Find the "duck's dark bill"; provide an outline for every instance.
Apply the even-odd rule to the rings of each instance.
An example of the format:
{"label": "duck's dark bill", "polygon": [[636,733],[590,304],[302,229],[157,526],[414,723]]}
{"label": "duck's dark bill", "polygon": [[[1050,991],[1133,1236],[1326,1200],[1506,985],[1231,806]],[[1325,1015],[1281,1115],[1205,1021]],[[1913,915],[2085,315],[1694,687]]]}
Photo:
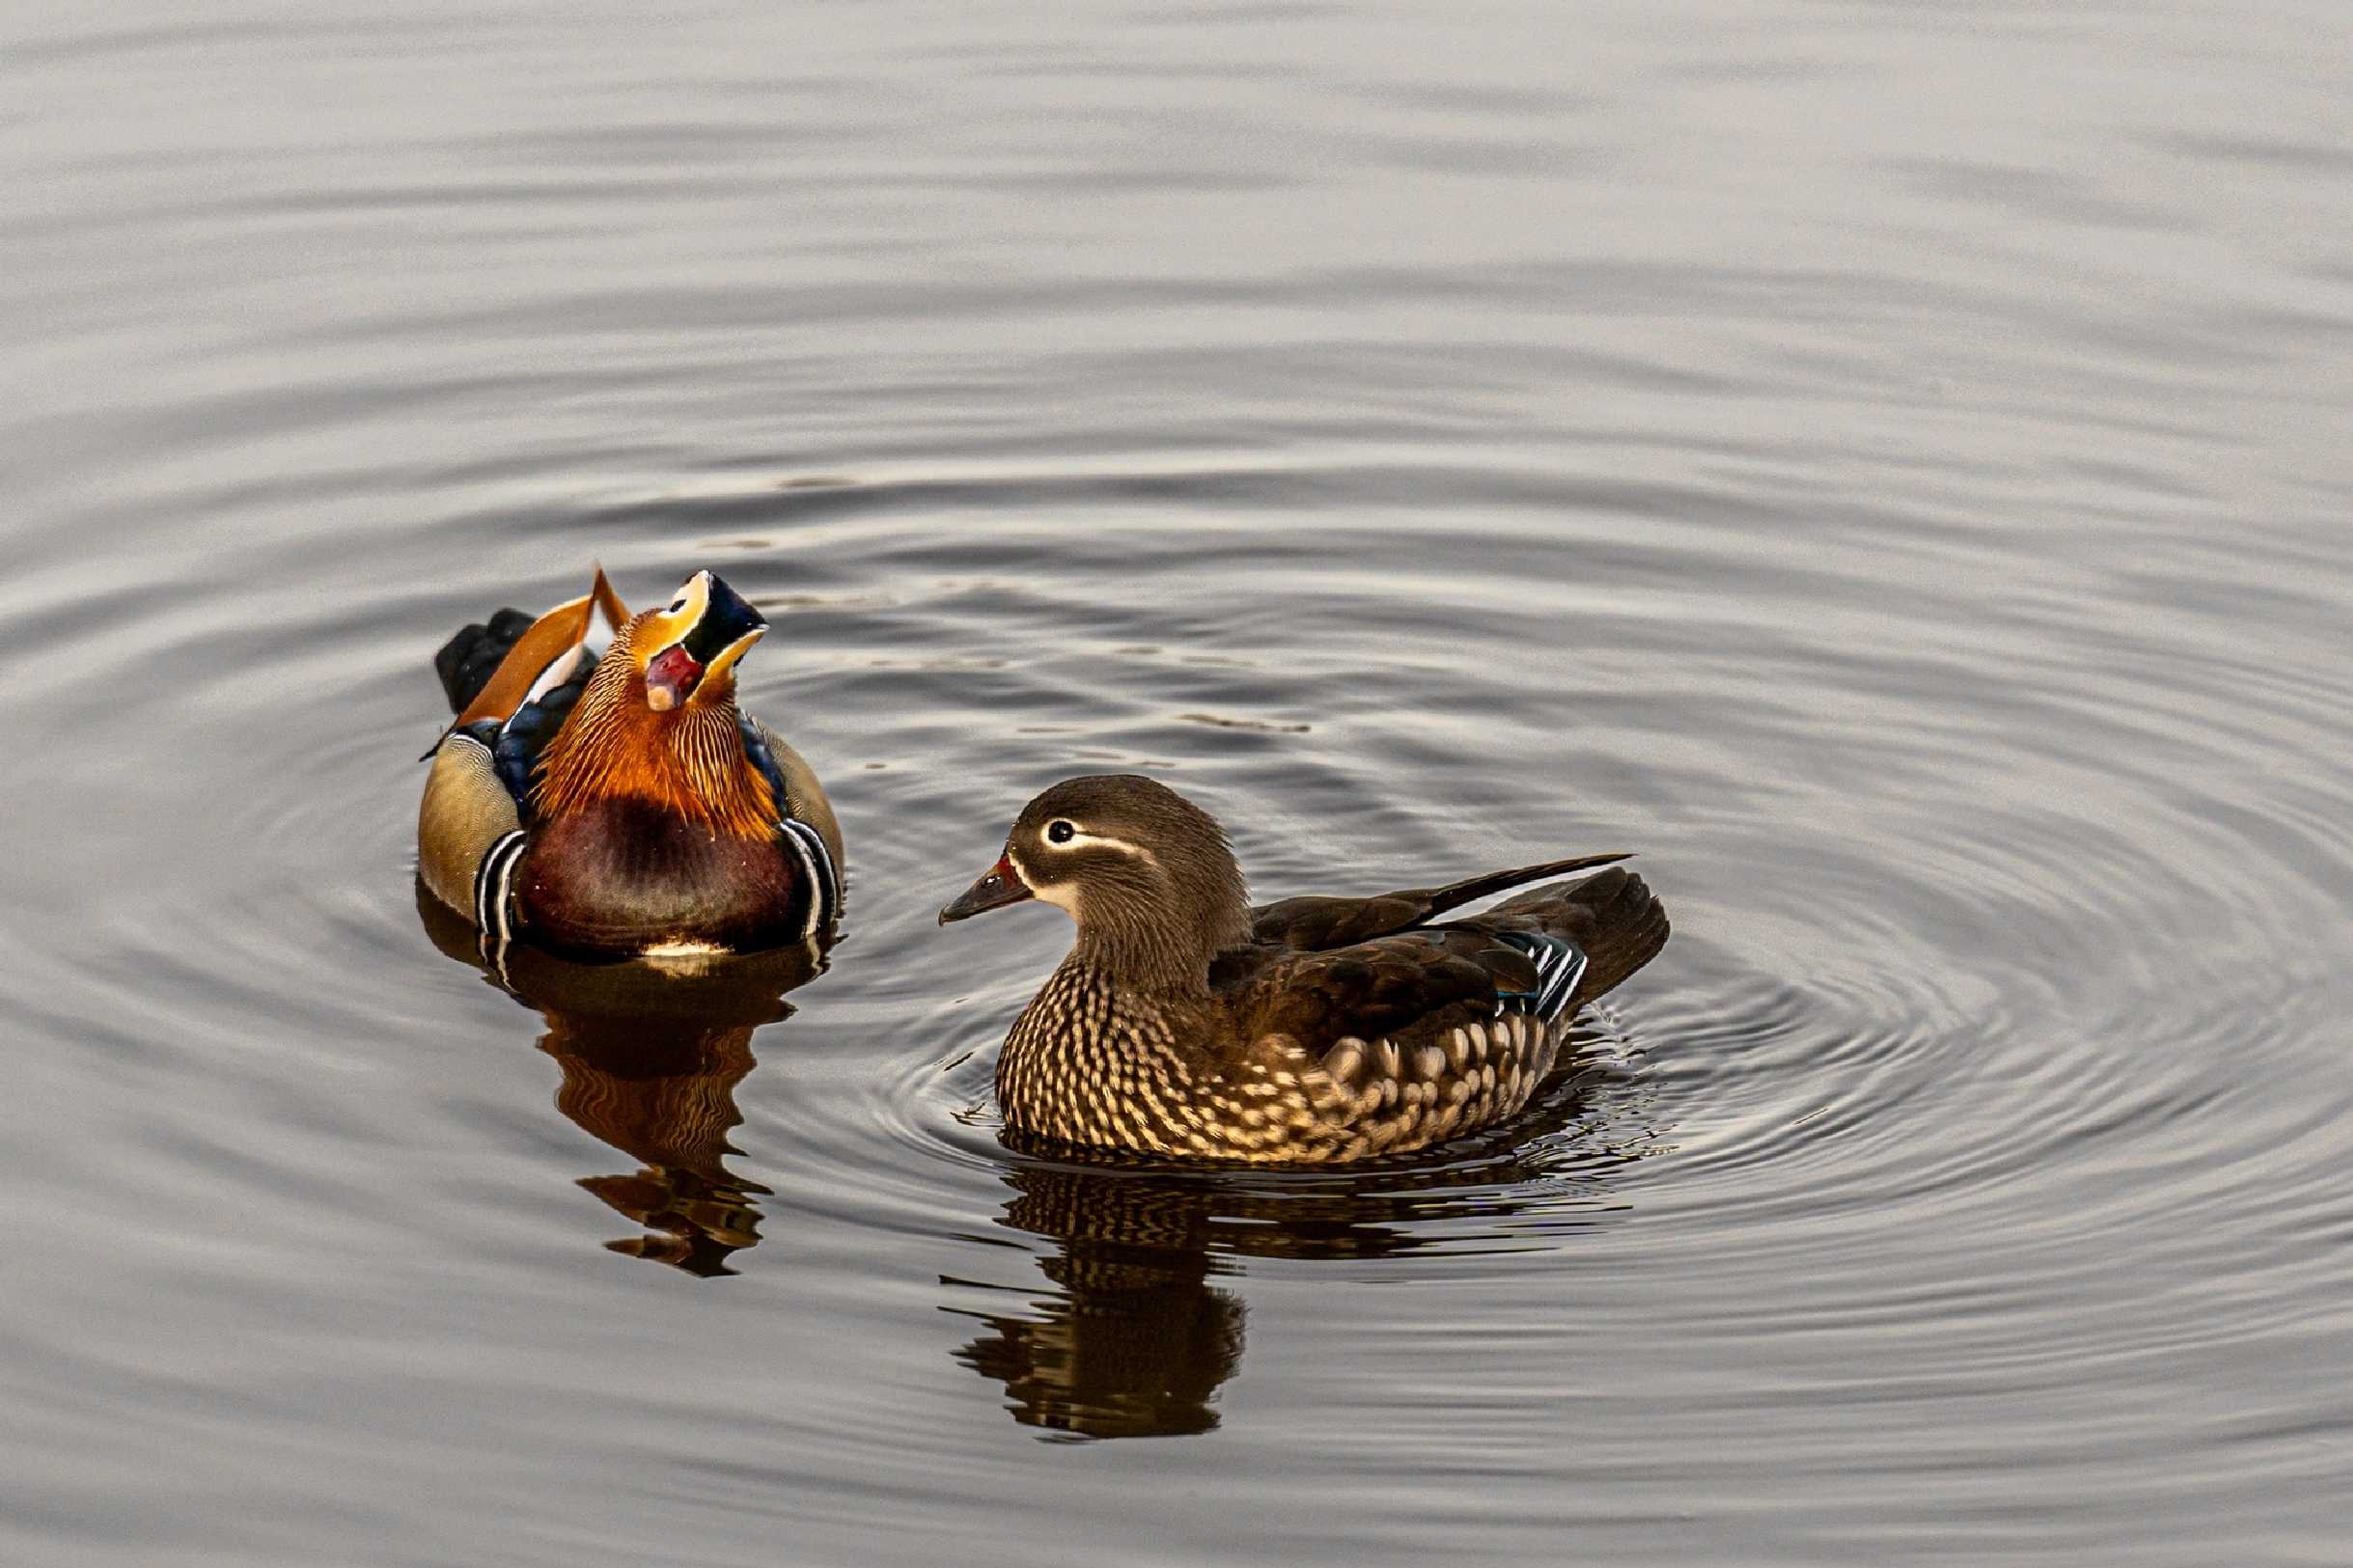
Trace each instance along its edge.
{"label": "duck's dark bill", "polygon": [[939,922],[944,924],[997,908],[1030,899],[1035,895],[1011,867],[1009,858],[1001,857],[994,867],[958,897],[944,907],[939,914]]}

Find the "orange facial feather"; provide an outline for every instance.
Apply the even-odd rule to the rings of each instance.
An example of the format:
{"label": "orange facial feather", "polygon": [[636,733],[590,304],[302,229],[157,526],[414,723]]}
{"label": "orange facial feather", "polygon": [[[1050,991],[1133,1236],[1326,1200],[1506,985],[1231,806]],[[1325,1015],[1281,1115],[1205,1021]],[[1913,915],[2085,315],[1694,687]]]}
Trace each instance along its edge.
{"label": "orange facial feather", "polygon": [[771,785],[743,754],[732,669],[710,671],[683,706],[658,713],[646,702],[645,661],[659,648],[639,648],[638,643],[660,641],[660,612],[649,611],[632,619],[597,666],[572,713],[547,747],[533,799],[536,810],[553,818],[599,802],[629,796],[647,800],[717,832],[757,839],[774,835],[778,810]]}

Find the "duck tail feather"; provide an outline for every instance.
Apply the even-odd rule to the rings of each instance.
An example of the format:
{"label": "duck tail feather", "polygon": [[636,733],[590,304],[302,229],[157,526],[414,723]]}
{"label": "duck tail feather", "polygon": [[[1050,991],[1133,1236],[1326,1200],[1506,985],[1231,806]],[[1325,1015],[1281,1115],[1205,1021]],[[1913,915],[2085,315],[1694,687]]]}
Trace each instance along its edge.
{"label": "duck tail feather", "polygon": [[1572,1005],[1580,1006],[1606,994],[1648,963],[1664,948],[1672,929],[1666,911],[1640,876],[1618,867],[1561,890],[1540,890],[1528,896],[1531,913],[1559,928],[1586,951],[1589,961],[1577,981]]}
{"label": "duck tail feather", "polygon": [[512,608],[501,608],[485,622],[473,622],[459,629],[435,654],[434,667],[454,715],[464,711],[476,699],[536,618]]}
{"label": "duck tail feather", "polygon": [[1487,873],[1408,895],[1425,901],[1426,908],[1422,920],[1433,919],[1447,911],[1504,891],[1529,883],[1614,864],[1630,858],[1630,853],[1607,853],[1561,860]]}

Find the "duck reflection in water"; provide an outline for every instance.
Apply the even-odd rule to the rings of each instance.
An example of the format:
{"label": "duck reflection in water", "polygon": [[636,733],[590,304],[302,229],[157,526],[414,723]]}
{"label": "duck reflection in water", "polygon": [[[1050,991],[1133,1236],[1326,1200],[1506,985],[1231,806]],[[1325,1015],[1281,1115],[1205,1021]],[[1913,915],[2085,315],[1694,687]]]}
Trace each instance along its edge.
{"label": "duck reflection in water", "polygon": [[1002,1137],[1016,1162],[1002,1177],[1013,1194],[996,1223],[1054,1245],[1038,1262],[1053,1294],[944,1278],[942,1284],[1023,1295],[1029,1316],[949,1307],[986,1328],[954,1354],[959,1362],[1004,1386],[1012,1418],[1051,1436],[1089,1439],[1191,1435],[1217,1428],[1216,1397],[1241,1368],[1247,1310],[1236,1289],[1243,1260],[1261,1258],[1344,1260],[1398,1255],[1441,1239],[1441,1222],[1471,1217],[1498,1220],[1536,1206],[1547,1209],[1547,1234],[1560,1235],[1563,1212],[1584,1209],[1602,1224],[1606,1174],[1644,1150],[1589,1144],[1532,1149],[1530,1142],[1584,1119],[1598,1072],[1583,1071],[1554,1087],[1516,1127],[1492,1139],[1451,1146],[1440,1165],[1417,1160],[1337,1172],[1182,1169],[1087,1156],[1007,1133]]}
{"label": "duck reflection in water", "polygon": [[635,1171],[580,1177],[577,1183],[645,1230],[605,1244],[613,1252],[664,1262],[703,1278],[734,1275],[730,1254],[759,1244],[759,1198],[770,1190],[727,1169],[731,1130],[741,1121],[733,1091],[756,1064],[749,1043],[756,1029],[791,1014],[782,996],[814,977],[823,961],[816,944],[727,958],[694,972],[657,970],[640,963],[583,965],[519,947],[495,970],[483,962],[475,930],[422,892],[418,909],[436,946],[542,1015],[547,1027],[539,1043],[563,1071],[555,1105],[581,1129],[639,1163]]}
{"label": "duck reflection in water", "polygon": [[956,1352],[958,1361],[1006,1386],[1010,1413],[1023,1424],[1088,1437],[1179,1435],[1208,1431],[1218,1424],[1211,1398],[1239,1366],[1245,1309],[1234,1294],[1211,1284],[1213,1195],[1177,1180],[1040,1166],[1013,1170],[1006,1178],[1016,1194],[998,1223],[1058,1243],[1059,1251],[1038,1264],[1059,1293],[1034,1305],[1045,1314],[1038,1320],[975,1313],[989,1331]]}

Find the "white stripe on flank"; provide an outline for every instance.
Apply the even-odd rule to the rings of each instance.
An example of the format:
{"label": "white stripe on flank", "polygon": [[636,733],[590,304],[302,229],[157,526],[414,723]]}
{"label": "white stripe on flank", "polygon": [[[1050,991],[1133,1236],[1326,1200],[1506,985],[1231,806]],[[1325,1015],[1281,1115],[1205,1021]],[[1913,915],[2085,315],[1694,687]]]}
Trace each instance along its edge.
{"label": "white stripe on flank", "polygon": [[528,840],[525,832],[516,829],[498,839],[484,856],[476,878],[476,917],[484,959],[504,972],[504,955],[513,937],[512,900],[512,874]]}
{"label": "white stripe on flank", "polygon": [[813,827],[789,816],[780,818],[778,825],[785,841],[798,854],[809,894],[807,913],[800,934],[805,940],[829,926],[839,912],[839,891],[830,855],[820,834]]}

